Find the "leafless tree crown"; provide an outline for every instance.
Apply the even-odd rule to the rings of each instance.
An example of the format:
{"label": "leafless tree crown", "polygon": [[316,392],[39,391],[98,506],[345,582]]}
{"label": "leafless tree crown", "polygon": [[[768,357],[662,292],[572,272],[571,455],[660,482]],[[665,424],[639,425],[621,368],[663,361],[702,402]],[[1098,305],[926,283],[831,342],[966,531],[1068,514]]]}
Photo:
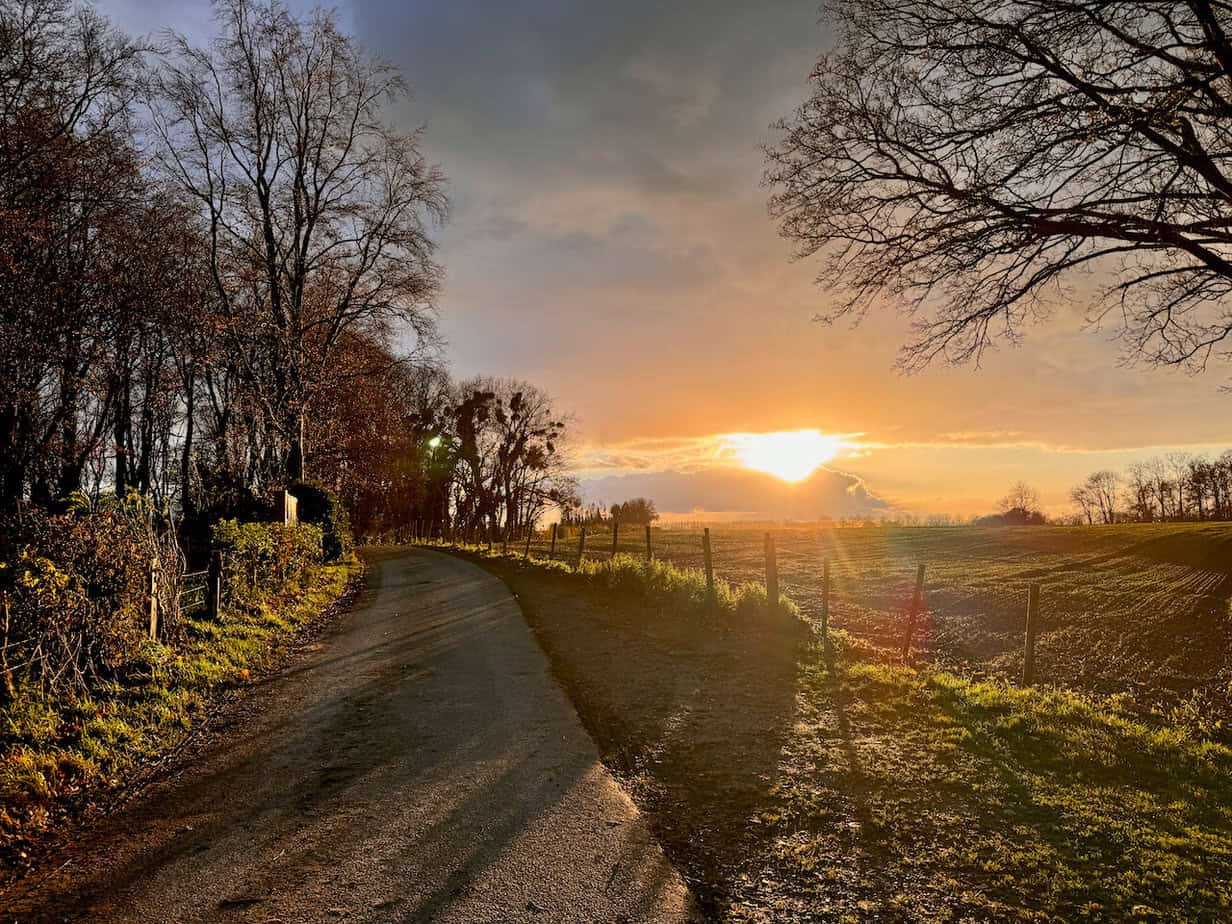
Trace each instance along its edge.
{"label": "leafless tree crown", "polygon": [[914,316],[914,335],[901,360],[909,369],[937,359],[972,361],[998,336],[1016,339],[1025,323],[1045,313],[1076,271],[1098,267],[1108,290],[1093,315],[1118,314],[1128,358],[1199,368],[1225,351],[1232,326],[1228,297],[1232,281],[1232,39],[1232,5],[1220,2],[1127,2],[1027,0],[833,0],[826,9],[836,34],[835,50],[821,59],[811,77],[812,96],[780,126],[781,138],[768,152],[767,182],[773,187],[771,210],[802,256],[825,254],[822,280],[844,291],[836,307],[820,317],[861,316],[875,299],[889,296]]}
{"label": "leafless tree crown", "polygon": [[169,177],[199,204],[207,223],[216,295],[244,345],[234,353],[245,360],[248,379],[267,383],[260,391],[271,426],[288,448],[290,478],[302,473],[301,419],[342,335],[357,329],[379,331],[396,322],[408,326],[421,341],[433,335],[432,301],[441,280],[429,226],[445,212],[442,176],[422,155],[416,135],[399,132],[387,122],[387,108],[405,96],[406,88],[395,68],[371,56],[337,28],[332,14],[318,11],[309,21],[298,21],[279,0],[220,0],[215,6],[220,31],[211,48],[199,48],[174,35],[168,64],[161,74],[153,121],[160,161]]}

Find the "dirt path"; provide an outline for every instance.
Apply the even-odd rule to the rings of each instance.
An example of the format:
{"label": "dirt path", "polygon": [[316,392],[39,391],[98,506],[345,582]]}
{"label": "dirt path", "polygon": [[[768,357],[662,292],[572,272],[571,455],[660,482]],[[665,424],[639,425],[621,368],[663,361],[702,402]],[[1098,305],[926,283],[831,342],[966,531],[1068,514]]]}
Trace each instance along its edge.
{"label": "dirt path", "polygon": [[673,922],[691,920],[693,902],[628,798],[609,776],[503,583],[472,565],[431,551],[374,553],[368,587],[354,608],[301,661],[249,697],[260,702],[177,776],[155,785],[134,804],[89,831],[63,868],[49,876],[33,873],[19,889],[0,899],[9,920],[206,921]]}

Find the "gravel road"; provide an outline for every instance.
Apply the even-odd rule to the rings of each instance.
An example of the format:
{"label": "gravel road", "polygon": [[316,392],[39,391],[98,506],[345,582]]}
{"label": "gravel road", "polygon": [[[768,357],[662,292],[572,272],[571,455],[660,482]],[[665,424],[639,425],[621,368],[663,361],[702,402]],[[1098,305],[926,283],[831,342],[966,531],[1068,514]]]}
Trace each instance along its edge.
{"label": "gravel road", "polygon": [[167,922],[228,921],[257,922],[377,921],[510,922],[679,922],[695,919],[694,902],[625,794],[608,774],[503,583],[468,562],[422,549],[373,552],[368,586],[352,610],[283,672],[249,694],[221,732],[186,766],[152,786],[133,803],[84,832],[57,873],[35,872],[1,900],[9,918],[22,921]]}

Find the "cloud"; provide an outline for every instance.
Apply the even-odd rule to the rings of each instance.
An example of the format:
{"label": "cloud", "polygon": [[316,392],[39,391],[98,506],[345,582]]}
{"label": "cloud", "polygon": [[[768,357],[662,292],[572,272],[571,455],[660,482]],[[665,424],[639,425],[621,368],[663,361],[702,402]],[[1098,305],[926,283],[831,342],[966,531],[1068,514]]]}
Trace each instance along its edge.
{"label": "cloud", "polygon": [[587,499],[610,504],[642,495],[653,499],[661,513],[675,516],[705,514],[729,518],[813,519],[872,516],[891,509],[891,503],[873,494],[858,476],[822,466],[803,482],[789,483],[762,473],[727,466],[688,472],[674,471],[644,472],[593,478],[582,481],[583,492]]}

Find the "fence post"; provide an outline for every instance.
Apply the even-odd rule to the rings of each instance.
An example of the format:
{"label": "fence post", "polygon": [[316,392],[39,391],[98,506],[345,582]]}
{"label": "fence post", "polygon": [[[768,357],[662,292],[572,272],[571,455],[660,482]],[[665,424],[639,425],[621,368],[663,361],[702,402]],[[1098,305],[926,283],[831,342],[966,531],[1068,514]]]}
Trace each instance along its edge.
{"label": "fence post", "polygon": [[645,526],[645,533],[646,551],[647,563],[653,560],[652,536],[650,523]]}
{"label": "fence post", "polygon": [[582,525],[579,535],[579,543],[575,571],[580,570],[584,558],[586,535],[586,528]]}
{"label": "fence post", "polygon": [[152,558],[149,567],[149,596],[148,600],[149,632],[150,639],[157,640],[159,629],[159,610],[158,603],[159,581],[159,563],[157,558]]}
{"label": "fence post", "polygon": [[552,523],[549,555],[549,560],[554,560],[558,529],[558,523]]}
{"label": "fence post", "polygon": [[703,530],[703,543],[704,567],[707,591],[707,597],[709,604],[713,606],[716,601],[716,597],[714,583],[710,529],[708,527]]}
{"label": "fence post", "polygon": [[1024,656],[1022,682],[1024,686],[1032,686],[1035,682],[1035,642],[1038,629],[1040,585],[1032,582],[1028,587],[1028,601],[1026,617]]}
{"label": "fence post", "polygon": [[902,653],[902,659],[905,664],[909,661],[917,617],[922,607],[924,575],[925,571],[925,563],[921,561],[918,565],[915,587],[911,601],[906,630],[904,637]]}
{"label": "fence post", "polygon": [[828,631],[829,609],[831,582],[830,560],[826,557],[823,561],[822,609],[821,616],[822,632],[824,636]]}
{"label": "fence post", "polygon": [[207,616],[213,620],[217,620],[221,617],[222,599],[222,565],[221,554],[220,550],[214,550],[211,555],[207,572]]}
{"label": "fence post", "polygon": [[777,562],[774,537],[771,533],[767,532],[765,538],[766,580],[767,601],[769,616],[776,616],[779,608],[779,596]]}

